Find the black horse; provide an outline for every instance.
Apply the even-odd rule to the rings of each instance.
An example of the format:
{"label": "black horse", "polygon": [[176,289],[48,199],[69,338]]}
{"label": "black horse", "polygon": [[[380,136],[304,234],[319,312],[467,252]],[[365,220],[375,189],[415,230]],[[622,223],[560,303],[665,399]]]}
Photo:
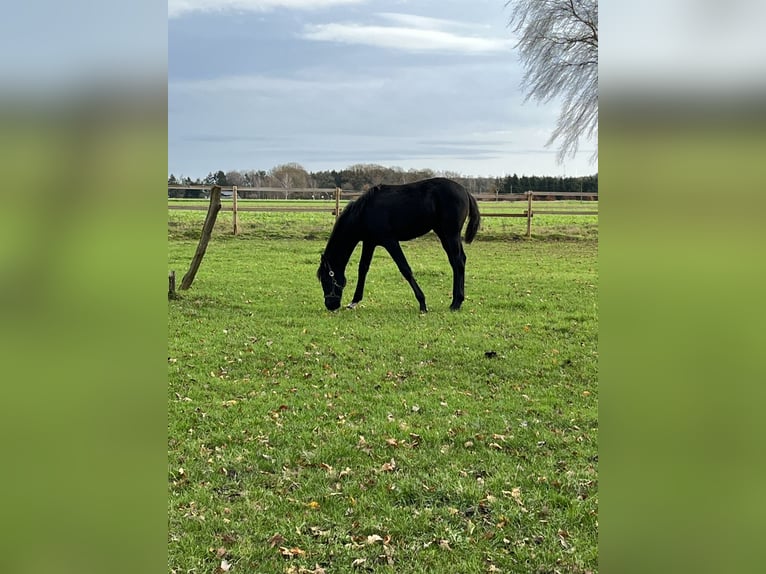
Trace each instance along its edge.
{"label": "black horse", "polygon": [[422,312],[427,312],[425,296],[415,280],[411,269],[398,242],[413,239],[433,230],[440,240],[453,270],[453,296],[450,308],[457,311],[464,300],[465,255],[460,236],[465,219],[469,219],[465,235],[465,242],[470,244],[479,229],[480,215],[475,198],[456,182],[443,178],[433,178],[402,185],[376,185],[347,205],[338,218],[321,258],[317,274],[323,288],[325,305],[331,312],[340,308],[342,292],[346,284],[345,270],[352,253],[359,242],[363,244],[355,293],[348,307],[353,308],[362,300],[365,280],[375,248],[379,245],[386,249],[413,290]]}

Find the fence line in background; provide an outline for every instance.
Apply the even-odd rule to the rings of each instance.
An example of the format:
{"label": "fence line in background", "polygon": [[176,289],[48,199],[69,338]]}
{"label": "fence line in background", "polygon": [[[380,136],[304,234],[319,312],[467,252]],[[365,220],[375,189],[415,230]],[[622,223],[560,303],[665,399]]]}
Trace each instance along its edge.
{"label": "fence line in background", "polygon": [[[293,207],[283,206],[239,206],[236,199],[245,199],[247,195],[258,194],[285,194],[284,198],[265,198],[259,197],[254,199],[290,201],[289,195],[307,195],[314,199],[334,201],[335,207],[331,211],[337,221],[340,211],[340,201],[353,199],[360,196],[362,192],[347,192],[337,188],[305,188],[287,189],[270,187],[266,188],[256,188],[232,186],[221,186],[222,198],[227,199],[227,192],[232,201],[232,207],[222,209],[233,212],[234,227],[233,234],[238,234],[238,211],[267,212],[331,212],[325,207],[314,207],[303,205]],[[510,217],[527,218],[527,237],[531,237],[531,223],[534,215],[598,215],[598,210],[579,210],[548,208],[540,210],[533,209],[533,198],[541,198],[547,204],[569,199],[598,202],[598,193],[566,192],[552,192],[529,191],[522,193],[500,194],[475,194],[474,197],[479,201],[498,203],[526,202],[526,208],[523,212],[482,213],[482,217]],[[204,193],[210,190],[212,186],[196,185],[168,185],[168,190],[195,190]],[[183,210],[203,210],[207,207],[179,204],[170,204],[168,209]],[[199,200],[204,198],[168,198],[173,199]]]}

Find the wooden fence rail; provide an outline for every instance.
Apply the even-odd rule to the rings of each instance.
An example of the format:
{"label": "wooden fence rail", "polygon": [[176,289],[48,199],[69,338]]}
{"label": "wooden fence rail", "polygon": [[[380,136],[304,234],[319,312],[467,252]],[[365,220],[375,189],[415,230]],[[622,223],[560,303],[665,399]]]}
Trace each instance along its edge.
{"label": "wooden fence rail", "polygon": [[[347,192],[337,188],[306,188],[288,189],[268,187],[260,188],[229,186],[220,186],[223,199],[232,199],[231,207],[221,207],[225,211],[233,211],[234,234],[238,234],[238,212],[246,211],[255,212],[331,212],[337,218],[340,212],[340,201],[353,199],[360,196],[362,192]],[[520,212],[483,212],[482,217],[526,218],[527,222],[527,237],[531,237],[531,228],[532,220],[535,215],[598,215],[598,209],[575,210],[568,208],[556,208],[551,205],[560,200],[582,200],[598,204],[598,193],[566,192],[528,191],[523,193],[505,194],[474,194],[475,199],[484,202],[501,203],[526,202],[526,209]],[[289,197],[303,196],[307,198],[329,201],[334,201],[335,207],[331,211],[326,207],[316,207],[303,204],[294,206],[276,205],[238,205],[237,198],[242,199],[258,195],[257,199],[290,201]],[[196,185],[168,185],[169,199],[201,199],[205,197],[193,198],[170,198],[170,190],[198,191],[202,197],[210,190],[212,186]],[[206,206],[176,204],[168,204],[170,210],[206,210]],[[545,204],[545,209],[533,209],[534,198]],[[276,194],[286,196],[277,198]],[[264,194],[271,197],[263,198]]]}

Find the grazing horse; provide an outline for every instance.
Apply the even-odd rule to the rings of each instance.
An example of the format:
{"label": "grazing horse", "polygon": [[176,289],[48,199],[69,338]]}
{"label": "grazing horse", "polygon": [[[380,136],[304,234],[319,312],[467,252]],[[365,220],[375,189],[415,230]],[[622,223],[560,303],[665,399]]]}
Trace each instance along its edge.
{"label": "grazing horse", "polygon": [[425,297],[416,281],[399,243],[421,236],[432,230],[439,238],[453,270],[453,289],[451,310],[459,310],[464,299],[465,255],[460,236],[464,221],[468,218],[465,236],[466,243],[470,243],[476,235],[480,225],[480,214],[475,198],[459,184],[446,178],[434,178],[401,185],[376,185],[346,206],[338,218],[320,260],[317,276],[323,288],[325,307],[332,312],[340,307],[343,290],[346,284],[345,268],[358,242],[362,242],[362,252],[358,270],[358,280],[352,300],[348,307],[352,309],[362,300],[366,276],[376,247],[380,245],[391,255],[401,273],[413,290],[422,312],[427,312]]}

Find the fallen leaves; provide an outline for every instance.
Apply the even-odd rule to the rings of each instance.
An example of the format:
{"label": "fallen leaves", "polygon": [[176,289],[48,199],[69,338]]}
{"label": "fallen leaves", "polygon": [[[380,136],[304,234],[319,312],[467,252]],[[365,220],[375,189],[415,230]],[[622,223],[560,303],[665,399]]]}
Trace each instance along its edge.
{"label": "fallen leaves", "polygon": [[[383,551],[377,554],[376,559],[378,563],[385,564],[392,566],[394,563],[394,548],[390,545],[391,541],[391,535],[382,536],[378,534],[372,534],[365,537],[352,537],[352,541],[350,545],[345,545],[349,548],[357,549],[376,547]],[[363,568],[367,570],[373,569],[373,565],[368,565],[368,558],[362,557],[355,559],[352,563],[352,567],[357,568]]]}
{"label": "fallen leaves", "polygon": [[395,459],[391,458],[389,462],[384,463],[380,468],[380,472],[393,472],[397,469],[397,465]]}
{"label": "fallen leaves", "polygon": [[366,540],[366,544],[368,545],[372,545],[378,542],[383,542],[384,538],[377,534],[375,534],[367,536]]}
{"label": "fallen leaves", "polygon": [[519,506],[521,511],[526,513],[528,511],[524,505],[521,494],[521,487],[514,487],[511,491],[507,491],[503,490],[502,493],[506,496],[510,496]]}
{"label": "fallen leaves", "polygon": [[326,574],[326,570],[318,564],[315,564],[314,569],[304,568],[306,567],[292,565],[285,570],[285,574]]}
{"label": "fallen leaves", "polygon": [[290,548],[282,546],[278,549],[281,555],[286,558],[293,558],[297,556],[306,556],[306,551],[302,550],[301,548],[297,547]]}
{"label": "fallen leaves", "polygon": [[327,571],[318,564],[315,564],[313,569],[305,568],[302,566],[290,566],[286,571],[285,569],[285,574],[327,574]]}

